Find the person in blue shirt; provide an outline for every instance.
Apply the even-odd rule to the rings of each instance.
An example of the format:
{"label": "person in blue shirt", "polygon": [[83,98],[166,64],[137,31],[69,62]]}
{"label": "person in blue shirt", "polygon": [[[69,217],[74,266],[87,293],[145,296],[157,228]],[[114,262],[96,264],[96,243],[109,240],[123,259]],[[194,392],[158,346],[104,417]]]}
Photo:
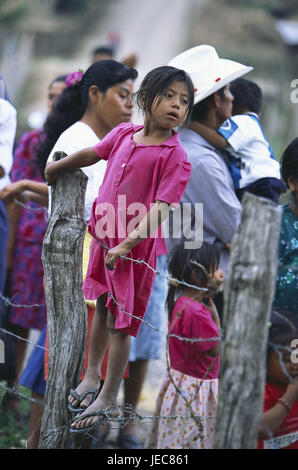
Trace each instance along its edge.
{"label": "person in blue shirt", "polygon": [[194,130],[199,131],[202,136],[220,150],[225,150],[229,156],[228,162],[238,198],[241,200],[246,191],[267,198],[277,203],[281,193],[285,191],[285,186],[281,179],[279,162],[275,158],[273,150],[264,133],[260,120],[260,115],[263,99],[261,88],[253,81],[243,78],[239,78],[230,83],[230,90],[234,98],[232,116],[225,121],[217,130],[210,129],[201,124],[196,122],[192,124]]}

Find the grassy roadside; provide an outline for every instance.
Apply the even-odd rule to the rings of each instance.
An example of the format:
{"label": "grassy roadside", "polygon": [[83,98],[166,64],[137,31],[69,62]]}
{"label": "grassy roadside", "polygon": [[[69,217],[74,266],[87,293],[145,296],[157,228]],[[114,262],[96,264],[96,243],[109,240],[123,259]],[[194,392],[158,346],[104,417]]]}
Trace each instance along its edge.
{"label": "grassy roadside", "polygon": [[[3,411],[2,403],[5,393],[4,386],[5,388],[6,383],[1,381],[0,396],[0,449],[20,449],[25,448],[28,435],[29,416],[30,402],[24,398],[19,400],[19,406],[18,415],[17,415],[11,411]],[[30,398],[31,394],[27,388],[20,386],[19,389],[20,394],[24,395]]]}

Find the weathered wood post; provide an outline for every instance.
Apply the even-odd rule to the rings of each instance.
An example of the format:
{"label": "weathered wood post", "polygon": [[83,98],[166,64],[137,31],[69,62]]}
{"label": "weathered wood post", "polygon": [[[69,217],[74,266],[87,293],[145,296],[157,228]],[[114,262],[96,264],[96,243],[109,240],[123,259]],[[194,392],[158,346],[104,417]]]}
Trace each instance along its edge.
{"label": "weathered wood post", "polygon": [[275,287],[277,271],[277,251],[280,228],[281,210],[267,199],[257,197],[251,194],[246,194],[243,203],[243,212],[242,221],[233,240],[230,262],[225,282],[225,299],[223,329],[224,330],[221,354],[221,363],[222,371],[219,388],[219,399],[217,411],[215,433],[215,448],[222,449],[249,449],[256,448],[257,442],[258,428],[262,418],[262,409],[265,379],[266,345],[268,334],[268,324]]}
{"label": "weathered wood post", "polygon": [[[49,339],[49,374],[46,388],[45,405],[42,420],[39,448],[65,448],[74,446],[69,437],[69,421],[70,417],[67,407],[67,398],[70,388],[78,385],[83,364],[87,332],[87,312],[81,288],[82,284],[82,254],[83,242],[86,225],[84,216],[85,208],[84,200],[87,178],[81,170],[64,172],[57,179],[52,191],[52,210],[47,230],[44,238],[42,258],[45,277],[45,291],[47,310],[47,320]],[[55,161],[67,155],[62,152],[56,152],[54,156]]]}

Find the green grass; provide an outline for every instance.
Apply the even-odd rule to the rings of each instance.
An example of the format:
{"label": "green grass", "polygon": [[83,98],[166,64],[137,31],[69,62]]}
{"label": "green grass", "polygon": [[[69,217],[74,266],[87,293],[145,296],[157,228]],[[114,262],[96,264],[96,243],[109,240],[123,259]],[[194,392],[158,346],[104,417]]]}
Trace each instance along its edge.
{"label": "green grass", "polygon": [[[4,412],[2,407],[0,404],[0,449],[9,449],[13,448],[18,449],[25,448],[25,444],[28,436],[29,418],[30,401],[22,397],[19,402],[19,413],[22,418],[21,424],[16,418],[15,414],[11,411]],[[4,388],[6,384],[5,382],[0,382],[1,387],[0,390],[0,399],[1,405],[5,392]],[[31,392],[27,389],[21,386],[19,388],[20,393],[30,398]]]}

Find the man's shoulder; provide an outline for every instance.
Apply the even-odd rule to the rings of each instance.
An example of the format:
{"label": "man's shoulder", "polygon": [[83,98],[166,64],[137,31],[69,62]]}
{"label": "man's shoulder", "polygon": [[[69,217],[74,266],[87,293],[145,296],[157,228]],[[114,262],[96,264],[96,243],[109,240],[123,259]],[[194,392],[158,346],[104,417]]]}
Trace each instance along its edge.
{"label": "man's shoulder", "polygon": [[186,152],[189,161],[191,162],[192,166],[199,167],[205,167],[209,168],[213,166],[220,166],[225,165],[224,156],[222,152],[217,149],[208,142],[200,135],[194,131],[187,129],[183,129],[179,134],[179,139],[182,146]]}

